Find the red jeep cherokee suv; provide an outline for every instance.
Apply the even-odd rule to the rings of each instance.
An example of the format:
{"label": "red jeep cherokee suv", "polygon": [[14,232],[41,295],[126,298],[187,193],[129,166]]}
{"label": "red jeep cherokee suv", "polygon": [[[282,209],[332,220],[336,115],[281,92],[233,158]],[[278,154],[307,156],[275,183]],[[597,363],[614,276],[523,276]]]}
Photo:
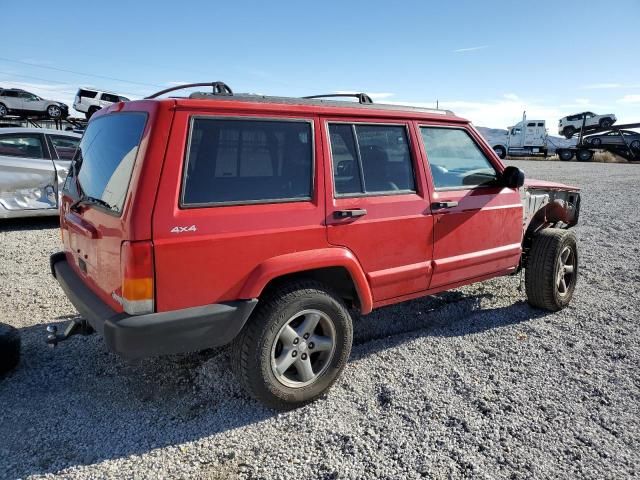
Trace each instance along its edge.
{"label": "red jeep cherokee suv", "polygon": [[213,93],[195,93],[186,98],[155,98],[116,104],[95,114],[90,121],[65,184],[61,210],[61,227],[64,251],[51,256],[52,273],[83,318],[72,322],[63,335],[50,328],[49,342],[54,344],[73,334],[99,331],[111,351],[130,357],[187,352],[232,343],[232,364],[240,381],[253,396],[276,408],[287,408],[307,403],[325,392],[337,378],[349,357],[352,341],[351,308],[367,315],[373,309],[526,269],[526,294],[531,305],[555,311],[568,305],[577,280],[578,256],[575,235],[567,229],[578,222],[579,189],[549,182],[524,182],[524,174],[516,167],[505,167],[471,124],[447,111],[373,104],[365,94],[357,94],[358,103],[317,98],[281,98],[233,94],[225,84],[213,82]]}

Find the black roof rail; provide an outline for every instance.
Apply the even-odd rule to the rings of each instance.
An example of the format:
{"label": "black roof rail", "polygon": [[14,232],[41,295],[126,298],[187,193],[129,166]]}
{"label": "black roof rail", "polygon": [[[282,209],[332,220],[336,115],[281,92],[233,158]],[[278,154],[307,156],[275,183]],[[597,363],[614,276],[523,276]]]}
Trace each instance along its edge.
{"label": "black roof rail", "polygon": [[223,82],[219,81],[215,82],[203,83],[198,83],[186,84],[172,87],[155,93],[145,98],[146,99],[151,99],[156,98],[164,94],[172,91],[195,87],[199,87],[203,86],[212,87],[212,94],[215,95],[232,96],[233,92],[229,86]]}
{"label": "black roof rail", "polygon": [[301,98],[308,99],[326,98],[339,97],[344,97],[357,98],[360,104],[373,104],[371,97],[364,93],[336,93],[332,94],[327,94],[307,96]]}

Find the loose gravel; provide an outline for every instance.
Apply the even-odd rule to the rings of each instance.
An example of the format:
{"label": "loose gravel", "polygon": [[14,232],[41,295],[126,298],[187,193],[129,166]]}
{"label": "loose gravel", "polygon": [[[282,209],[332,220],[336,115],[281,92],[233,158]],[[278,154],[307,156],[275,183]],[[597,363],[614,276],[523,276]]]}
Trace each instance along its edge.
{"label": "loose gravel", "polygon": [[54,220],[13,221],[0,224],[0,263],[1,321],[21,329],[24,356],[17,370],[0,380],[0,478],[184,478],[221,479],[510,478],[630,478],[640,476],[640,355],[638,314],[640,305],[640,210],[637,203],[640,165],[513,161],[532,177],[566,182],[584,188],[578,233],[582,268],[572,306],[553,315],[527,306],[517,277],[502,278],[380,310],[355,320],[355,346],[345,373],[326,397],[299,410],[277,414],[249,399],[235,383],[230,372],[227,348],[131,363],[107,352],[100,336],[76,337],[51,351],[44,343],[46,324],[62,326],[76,314],[49,273],[48,255],[59,248],[59,234]]}

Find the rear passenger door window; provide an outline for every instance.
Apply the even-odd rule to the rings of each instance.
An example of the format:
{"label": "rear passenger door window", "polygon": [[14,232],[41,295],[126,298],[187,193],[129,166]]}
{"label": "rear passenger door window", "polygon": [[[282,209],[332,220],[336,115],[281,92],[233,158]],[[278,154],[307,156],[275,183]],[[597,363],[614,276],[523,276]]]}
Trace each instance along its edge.
{"label": "rear passenger door window", "polygon": [[415,183],[407,132],[404,126],[392,125],[329,123],[329,131],[335,194],[339,196],[360,196],[382,194],[395,194],[415,192]]}
{"label": "rear passenger door window", "polygon": [[496,170],[474,141],[465,130],[453,128],[429,127],[422,126],[420,129],[432,176],[435,189],[468,189],[478,187],[496,185],[498,176]]}
{"label": "rear passenger door window", "polygon": [[194,206],[295,201],[309,201],[312,195],[313,147],[312,122],[299,120],[223,119],[197,117],[192,119],[183,185],[182,206]]}

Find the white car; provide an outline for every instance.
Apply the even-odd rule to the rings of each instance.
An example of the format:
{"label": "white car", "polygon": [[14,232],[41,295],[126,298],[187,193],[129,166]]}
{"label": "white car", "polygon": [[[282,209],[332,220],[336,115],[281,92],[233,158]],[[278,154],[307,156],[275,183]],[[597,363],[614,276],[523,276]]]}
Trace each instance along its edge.
{"label": "white car", "polygon": [[56,120],[68,117],[68,106],[63,103],[52,100],[44,99],[36,95],[21,89],[10,88],[8,89],[0,89],[0,118],[12,114],[22,116],[32,116],[47,117]]}
{"label": "white car", "polygon": [[82,135],[71,132],[49,129],[19,127],[0,129],[0,218],[9,218],[58,215],[58,210],[62,188]]}
{"label": "white car", "polygon": [[559,134],[565,136],[565,138],[570,139],[574,134],[582,129],[584,119],[584,122],[585,132],[587,129],[592,130],[596,128],[605,129],[610,127],[618,120],[614,114],[608,114],[598,115],[592,112],[583,112],[573,115],[567,116],[559,120],[558,130]]}
{"label": "white car", "polygon": [[97,111],[118,102],[125,101],[129,101],[129,98],[120,95],[112,92],[102,91],[89,88],[80,88],[76,95],[73,106],[76,111],[83,113],[88,120]]}

